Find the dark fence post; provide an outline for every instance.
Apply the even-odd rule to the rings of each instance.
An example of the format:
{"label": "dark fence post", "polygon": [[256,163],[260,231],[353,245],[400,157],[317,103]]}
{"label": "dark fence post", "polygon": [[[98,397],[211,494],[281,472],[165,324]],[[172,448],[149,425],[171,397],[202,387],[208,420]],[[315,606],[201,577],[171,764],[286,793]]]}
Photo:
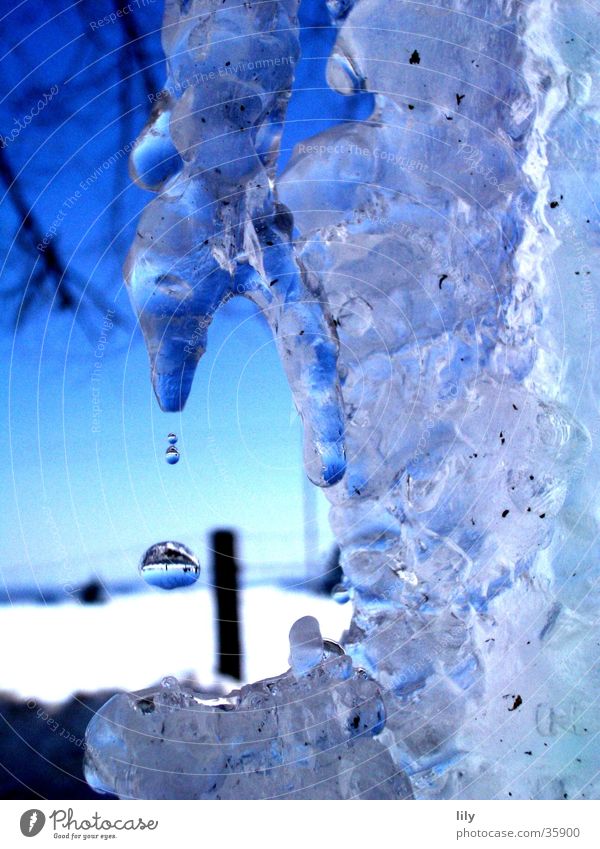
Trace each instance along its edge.
{"label": "dark fence post", "polygon": [[238,568],[235,553],[235,536],[233,532],[225,530],[217,530],[212,535],[213,567],[213,583],[216,595],[218,634],[218,672],[241,681],[242,650],[240,642],[239,625]]}

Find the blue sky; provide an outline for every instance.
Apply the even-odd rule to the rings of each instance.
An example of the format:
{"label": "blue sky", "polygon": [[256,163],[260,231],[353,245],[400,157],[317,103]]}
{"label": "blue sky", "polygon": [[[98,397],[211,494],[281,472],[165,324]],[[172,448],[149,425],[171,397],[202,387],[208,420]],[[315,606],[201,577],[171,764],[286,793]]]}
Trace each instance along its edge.
{"label": "blue sky", "polygon": [[[3,343],[3,362],[8,362],[9,406],[3,408],[7,436],[5,474],[7,534],[2,568],[8,580],[46,582],[46,566],[62,583],[84,577],[86,570],[99,569],[101,575],[122,578],[146,546],[166,537],[185,541],[202,556],[206,531],[215,525],[240,528],[246,557],[255,563],[302,560],[302,472],[300,462],[300,426],[268,332],[250,308],[243,305],[231,316],[222,315],[213,328],[210,348],[197,375],[192,395],[182,414],[162,414],[150,388],[145,351],[136,331],[130,338],[114,328],[97,338],[107,337],[98,378],[95,355],[80,332],[65,318],[59,319],[45,350],[25,333],[19,337],[13,351]],[[164,457],[169,429],[178,433],[181,461],[175,466],[166,465]],[[321,512],[321,538],[327,533],[324,499]],[[98,555],[111,555],[106,566]]]}

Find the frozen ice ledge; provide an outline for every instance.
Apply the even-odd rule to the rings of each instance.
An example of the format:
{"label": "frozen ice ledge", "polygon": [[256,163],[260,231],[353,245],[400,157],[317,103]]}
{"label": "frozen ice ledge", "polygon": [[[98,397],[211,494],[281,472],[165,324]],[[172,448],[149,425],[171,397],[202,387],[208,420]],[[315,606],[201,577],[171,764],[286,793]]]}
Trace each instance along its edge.
{"label": "frozen ice ledge", "polygon": [[88,782],[98,791],[115,793],[123,798],[176,799],[247,799],[268,798],[293,799],[412,798],[410,782],[397,767],[386,749],[372,739],[381,733],[386,720],[380,689],[364,670],[353,667],[352,661],[338,644],[322,639],[316,619],[304,617],[291,628],[291,668],[285,674],[244,687],[222,698],[211,698],[179,685],[175,678],[165,678],[158,689],[114,696],[93,719],[87,731],[85,773]]}

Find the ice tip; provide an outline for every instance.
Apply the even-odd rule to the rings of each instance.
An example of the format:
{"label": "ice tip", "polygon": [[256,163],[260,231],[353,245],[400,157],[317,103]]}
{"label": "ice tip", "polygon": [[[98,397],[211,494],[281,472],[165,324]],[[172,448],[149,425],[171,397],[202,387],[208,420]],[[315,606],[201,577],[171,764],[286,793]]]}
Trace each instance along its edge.
{"label": "ice tip", "polygon": [[325,467],[323,473],[323,477],[324,485],[328,487],[336,484],[341,481],[345,474],[346,470],[346,464],[345,453],[343,452],[334,459],[329,461]]}
{"label": "ice tip", "polygon": [[179,412],[184,408],[191,390],[195,368],[185,364],[181,368],[170,372],[160,372],[153,370],[152,377],[152,383],[155,395],[160,407],[163,412]]}
{"label": "ice tip", "polygon": [[325,488],[330,487],[340,482],[345,475],[347,463],[343,444],[336,443],[335,446],[330,446],[324,451],[317,451],[318,461],[316,469],[314,463],[307,464],[307,474],[312,483],[320,487]]}

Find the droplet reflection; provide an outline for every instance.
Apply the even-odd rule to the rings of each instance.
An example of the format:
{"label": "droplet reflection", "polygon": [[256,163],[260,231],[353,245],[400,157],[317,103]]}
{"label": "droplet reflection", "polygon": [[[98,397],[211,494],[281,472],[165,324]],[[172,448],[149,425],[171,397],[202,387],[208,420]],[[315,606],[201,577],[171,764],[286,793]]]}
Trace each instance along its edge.
{"label": "droplet reflection", "polygon": [[170,445],[166,450],[165,455],[166,462],[172,465],[177,463],[180,458],[180,453],[174,445]]}
{"label": "droplet reflection", "polygon": [[145,553],[140,563],[139,570],[141,575],[148,584],[162,589],[169,590],[195,584],[200,574],[200,564],[198,559],[191,550],[181,543],[172,541],[166,541],[151,546]]}

